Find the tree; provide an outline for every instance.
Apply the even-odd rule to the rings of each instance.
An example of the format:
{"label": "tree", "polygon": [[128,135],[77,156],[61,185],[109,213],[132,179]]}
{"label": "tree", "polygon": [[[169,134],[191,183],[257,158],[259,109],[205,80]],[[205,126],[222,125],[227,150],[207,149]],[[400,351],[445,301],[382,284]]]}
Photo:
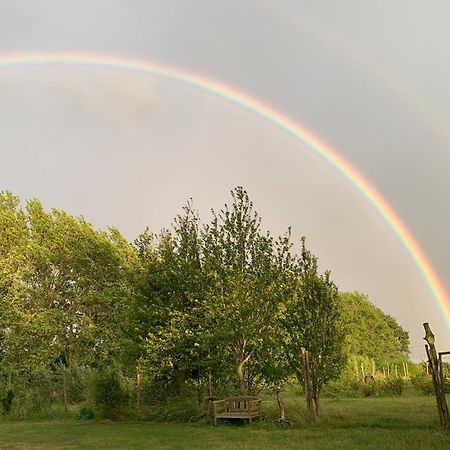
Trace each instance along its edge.
{"label": "tree", "polygon": [[26,216],[17,197],[8,192],[0,192],[0,199],[0,363],[8,378],[8,389],[11,388],[13,370],[21,366],[23,362],[24,351],[23,344],[30,321],[22,304],[22,300],[27,290],[27,286],[24,280],[30,269],[27,256],[28,238],[28,233],[26,225]]}
{"label": "tree", "polygon": [[339,321],[340,317],[337,300],[338,290],[330,277],[330,272],[325,272],[322,276],[318,272],[317,258],[306,248],[305,238],[302,238],[301,257],[299,261],[293,296],[287,304],[285,323],[287,355],[293,370],[302,381],[304,374],[304,368],[301,363],[300,356],[301,347],[305,347],[309,354],[310,372],[313,406],[316,414],[319,410],[319,398],[323,384],[338,377],[344,361],[342,352],[343,334]]}
{"label": "tree", "polygon": [[23,209],[17,198],[8,193],[0,194],[0,301],[0,360],[11,376],[12,370],[30,372],[40,367],[48,369],[58,367],[62,370],[65,403],[67,403],[66,370],[75,363],[94,365],[118,352],[118,328],[113,325],[122,312],[123,298],[130,293],[128,271],[134,252],[116,230],[111,229],[108,233],[95,231],[91,225],[83,219],[75,218],[57,209],[47,213],[38,200],[30,200]]}
{"label": "tree", "polygon": [[370,302],[367,296],[358,292],[345,292],[339,294],[338,301],[341,312],[341,321],[343,325],[345,334],[344,349],[347,359],[355,358],[366,358],[372,360],[379,366],[386,364],[398,364],[409,360],[409,334],[396,321],[393,317],[386,314]]}
{"label": "tree", "polygon": [[120,299],[127,289],[124,268],[125,264],[123,252],[117,248],[120,241],[118,232],[113,230],[110,234],[95,231],[89,223],[58,210],[46,213],[38,201],[34,200],[27,203],[28,226],[30,233],[30,243],[33,253],[31,260],[33,267],[32,276],[27,278],[28,292],[27,296],[28,310],[36,317],[44,316],[48,329],[47,344],[56,357],[68,369],[73,362],[95,364],[115,351],[115,332],[117,328],[112,326],[120,312]]}
{"label": "tree", "polygon": [[[247,193],[242,187],[238,187],[231,192],[233,201],[230,207],[226,205],[218,214],[213,213],[213,221],[203,230],[203,245],[204,269],[207,279],[208,316],[216,334],[219,338],[221,353],[229,359],[229,363],[233,365],[241,394],[246,393],[254,377],[249,371],[245,377],[246,366],[256,368],[260,378],[267,380],[273,373],[268,368],[273,355],[278,350],[267,345],[279,336],[277,325],[282,309],[283,296],[281,268],[273,239],[268,233],[263,234],[260,229],[261,219],[255,211]],[[264,365],[265,373],[260,370]]]}
{"label": "tree", "polygon": [[[175,218],[172,231],[165,230],[159,237],[159,242],[155,249],[157,254],[157,262],[151,259],[144,289],[146,293],[144,303],[151,306],[151,320],[148,324],[146,344],[147,365],[154,374],[170,373],[176,379],[179,392],[183,391],[187,379],[191,371],[198,371],[205,368],[209,334],[206,326],[204,284],[201,257],[201,244],[199,236],[199,218],[190,200],[183,209],[183,213]],[[138,241],[142,243],[148,241],[143,234]]]}

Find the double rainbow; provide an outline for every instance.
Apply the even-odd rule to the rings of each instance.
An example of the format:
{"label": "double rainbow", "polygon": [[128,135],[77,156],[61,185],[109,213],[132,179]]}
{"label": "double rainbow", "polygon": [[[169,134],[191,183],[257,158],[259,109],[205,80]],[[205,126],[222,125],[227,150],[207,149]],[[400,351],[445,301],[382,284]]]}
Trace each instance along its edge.
{"label": "double rainbow", "polygon": [[410,232],[390,206],[362,175],[329,146],[301,125],[272,107],[236,89],[219,82],[196,75],[187,71],[151,62],[109,56],[86,54],[43,53],[41,54],[23,54],[4,56],[0,56],[0,67],[15,67],[63,65],[78,66],[85,66],[125,70],[150,75],[162,77],[191,85],[221,97],[259,115],[273,124],[284,130],[309,147],[331,164],[360,192],[380,215],[397,236],[411,257],[424,279],[447,323],[450,329],[450,303],[444,288],[435,271],[422,250]]}

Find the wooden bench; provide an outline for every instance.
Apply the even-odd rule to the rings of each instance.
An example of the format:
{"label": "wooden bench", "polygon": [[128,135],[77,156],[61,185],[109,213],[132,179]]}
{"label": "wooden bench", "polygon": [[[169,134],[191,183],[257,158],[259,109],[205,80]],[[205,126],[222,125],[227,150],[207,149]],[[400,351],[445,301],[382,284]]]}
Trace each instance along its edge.
{"label": "wooden bench", "polygon": [[213,402],[214,408],[214,422],[217,426],[217,419],[239,419],[248,420],[251,426],[253,420],[257,418],[261,418],[261,400],[253,396],[234,396],[223,400],[217,400]]}

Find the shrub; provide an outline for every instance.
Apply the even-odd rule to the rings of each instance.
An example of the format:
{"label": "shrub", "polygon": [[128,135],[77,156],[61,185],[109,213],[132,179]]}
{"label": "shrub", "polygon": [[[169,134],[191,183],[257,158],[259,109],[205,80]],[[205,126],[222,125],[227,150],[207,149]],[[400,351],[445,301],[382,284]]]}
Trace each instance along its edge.
{"label": "shrub", "polygon": [[92,384],[92,396],[96,405],[100,407],[103,418],[115,418],[119,415],[126,400],[126,392],[121,382],[119,374],[113,369],[101,370],[94,376]]}
{"label": "shrub", "polygon": [[374,381],[370,381],[361,385],[361,390],[366,398],[367,397],[368,397],[377,395],[378,391],[377,387],[378,387],[377,383]]}
{"label": "shrub", "polygon": [[94,413],[92,410],[92,409],[86,407],[82,407],[78,415],[76,417],[77,420],[90,420],[94,418]]}
{"label": "shrub", "polygon": [[396,377],[394,378],[390,378],[386,380],[385,385],[385,389],[386,391],[395,395],[402,395],[404,388],[404,381],[402,378]]}
{"label": "shrub", "polygon": [[414,387],[419,391],[426,395],[433,395],[434,393],[434,388],[431,375],[426,374],[428,373],[422,372],[418,372],[415,376],[411,378],[411,382]]}
{"label": "shrub", "polygon": [[3,415],[7,415],[11,412],[12,404],[14,398],[14,394],[12,390],[8,389],[2,399],[1,399],[3,410]]}

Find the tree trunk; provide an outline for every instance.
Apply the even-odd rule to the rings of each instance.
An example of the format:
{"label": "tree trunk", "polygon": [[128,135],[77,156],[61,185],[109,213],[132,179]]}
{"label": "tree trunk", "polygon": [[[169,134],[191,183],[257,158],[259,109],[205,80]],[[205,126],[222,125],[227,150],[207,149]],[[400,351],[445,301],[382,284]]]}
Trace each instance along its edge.
{"label": "tree trunk", "polygon": [[301,352],[303,362],[304,376],[304,385],[306,401],[308,413],[309,413],[311,417],[315,417],[316,409],[316,405],[314,405],[315,402],[313,396],[313,387],[311,377],[309,361],[309,353],[306,349],[302,347]]}
{"label": "tree trunk", "polygon": [[278,385],[275,390],[276,394],[277,401],[280,413],[279,422],[281,424],[282,424],[286,423],[285,412],[285,408],[284,403],[281,396],[281,389]]}
{"label": "tree trunk", "polygon": [[68,407],[68,396],[67,377],[67,367],[63,363],[62,368],[63,388],[63,397],[64,405],[67,410]]}
{"label": "tree trunk", "polygon": [[177,381],[178,385],[179,393],[182,394],[185,392],[186,388],[187,373],[186,370],[179,370],[177,374]]}
{"label": "tree trunk", "polygon": [[243,361],[237,361],[236,366],[236,374],[238,378],[239,387],[241,396],[242,395],[246,395],[247,394],[244,379],[244,374],[243,369],[245,362]]}
{"label": "tree trunk", "polygon": [[212,369],[210,368],[208,368],[208,396],[211,397],[212,397],[214,393],[213,384],[213,376]]}
{"label": "tree trunk", "polygon": [[312,402],[312,406],[314,410],[314,415],[318,415],[319,413],[319,398],[320,394],[319,390],[315,385],[313,388]]}
{"label": "tree trunk", "polygon": [[141,374],[140,369],[138,364],[136,367],[136,408],[138,417],[141,413]]}
{"label": "tree trunk", "polygon": [[175,378],[177,383],[178,389],[179,394],[183,394],[185,392],[187,376],[187,371],[183,369],[181,371],[179,368],[177,363],[175,362],[173,367]]}

